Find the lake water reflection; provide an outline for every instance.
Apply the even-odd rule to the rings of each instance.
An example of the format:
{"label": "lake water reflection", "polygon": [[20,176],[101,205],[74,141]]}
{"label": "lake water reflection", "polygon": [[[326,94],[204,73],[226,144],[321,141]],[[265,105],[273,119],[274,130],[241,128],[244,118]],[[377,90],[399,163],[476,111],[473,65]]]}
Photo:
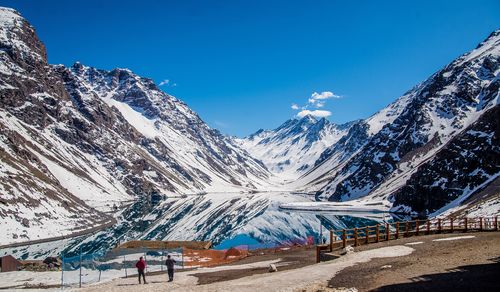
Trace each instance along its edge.
{"label": "lake water reflection", "polygon": [[122,242],[135,239],[152,240],[210,240],[216,248],[223,249],[239,245],[274,245],[311,240],[318,242],[328,237],[328,230],[359,227],[381,223],[399,221],[406,219],[387,213],[355,213],[347,214],[337,211],[293,211],[279,209],[281,204],[293,202],[311,202],[312,198],[305,195],[280,192],[266,192],[253,194],[239,193],[220,193],[167,198],[166,200],[154,206],[147,205],[143,202],[137,201],[126,209],[115,226],[89,235],[76,238],[33,245],[20,246],[15,248],[3,249],[0,254],[11,254],[22,259],[40,259],[48,256],[75,255],[81,248],[84,253],[98,252],[103,253]]}

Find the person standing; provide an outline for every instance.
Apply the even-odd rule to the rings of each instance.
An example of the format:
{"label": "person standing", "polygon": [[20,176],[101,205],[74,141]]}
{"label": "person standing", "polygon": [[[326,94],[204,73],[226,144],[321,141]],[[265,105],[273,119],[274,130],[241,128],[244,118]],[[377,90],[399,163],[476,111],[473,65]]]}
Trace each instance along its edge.
{"label": "person standing", "polygon": [[138,271],[139,283],[140,285],[141,283],[141,274],[143,279],[144,284],[146,284],[145,273],[145,269],[147,265],[143,257],[141,256],[139,260],[135,265]]}
{"label": "person standing", "polygon": [[167,267],[167,271],[169,279],[168,282],[172,282],[173,281],[174,273],[174,266],[176,262],[175,260],[171,259],[171,257],[172,256],[168,255],[165,264]]}

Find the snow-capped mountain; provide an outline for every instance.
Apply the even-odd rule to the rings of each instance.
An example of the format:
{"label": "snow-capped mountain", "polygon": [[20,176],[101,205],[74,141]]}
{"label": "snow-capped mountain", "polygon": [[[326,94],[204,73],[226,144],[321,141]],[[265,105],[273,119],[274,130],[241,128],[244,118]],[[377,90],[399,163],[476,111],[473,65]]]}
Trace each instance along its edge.
{"label": "snow-capped mountain", "polygon": [[[500,31],[496,31],[473,51],[459,58],[370,118],[338,126],[310,116],[290,120],[274,130],[261,130],[244,139],[229,138],[210,128],[182,101],[161,91],[152,80],[138,76],[128,69],[100,70],[77,63],[70,67],[47,64],[45,48],[28,22],[12,9],[0,8],[0,223],[3,227],[0,244],[52,237],[84,231],[118,220],[114,226],[85,239],[90,246],[103,239],[108,247],[121,239],[211,239],[217,242],[239,230],[264,238],[282,239],[293,235],[300,229],[314,232],[317,216],[312,214],[300,217],[277,212],[277,204],[304,200],[310,203],[306,197],[287,197],[283,193],[249,194],[243,191],[269,188],[273,173],[289,181],[287,185],[296,190],[317,191],[317,199],[344,201],[356,199],[400,212],[417,212],[432,214],[459,209],[462,203],[473,204],[480,210],[479,202],[485,198],[493,212],[498,212],[500,201],[498,191],[491,191],[492,184],[498,185],[500,169],[499,122],[499,91]],[[157,194],[168,196],[159,202],[151,203]],[[221,192],[204,198],[203,192]],[[282,225],[277,232],[270,223]],[[330,219],[332,225],[342,224]]]}
{"label": "snow-capped mountain", "polygon": [[290,119],[274,130],[260,130],[253,134],[242,139],[235,139],[236,143],[246,150],[254,157],[262,161],[270,171],[286,179],[295,179],[313,167],[315,162],[320,156],[323,151],[335,143],[348,132],[354,122],[338,125],[331,123],[325,118],[317,119],[310,115],[299,118]]}
{"label": "snow-capped mountain", "polygon": [[152,80],[140,77],[126,69],[100,70],[77,63],[71,67],[48,65],[45,48],[28,22],[12,9],[0,8],[0,221],[4,227],[0,241],[4,243],[55,236],[84,230],[111,220],[104,212],[110,211],[123,202],[138,199],[146,200],[150,194],[191,193],[206,191],[249,190],[265,186],[270,174],[263,165],[216,130],[210,128],[180,100],[161,91]]}
{"label": "snow-capped mountain", "polygon": [[[317,196],[334,201],[345,201],[361,198],[367,201],[383,201],[395,211],[430,213],[446,207],[455,199],[463,200],[493,181],[500,173],[500,150],[498,140],[498,113],[500,45],[500,31],[495,31],[475,49],[457,59],[411,90],[388,107],[361,123],[360,128],[352,127],[351,131],[323,154],[313,170],[308,173],[310,183],[321,188]],[[346,159],[346,144],[351,146]]]}

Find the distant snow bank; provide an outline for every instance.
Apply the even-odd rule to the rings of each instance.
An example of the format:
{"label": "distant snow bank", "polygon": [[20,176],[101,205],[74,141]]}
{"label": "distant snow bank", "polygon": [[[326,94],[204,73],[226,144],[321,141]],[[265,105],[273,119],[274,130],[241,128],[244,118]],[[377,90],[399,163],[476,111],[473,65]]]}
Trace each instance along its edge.
{"label": "distant snow bank", "polygon": [[342,202],[298,202],[288,203],[280,205],[280,209],[291,210],[315,211],[346,212],[352,212],[375,213],[385,213],[389,210],[388,206],[381,202],[369,202],[358,200]]}

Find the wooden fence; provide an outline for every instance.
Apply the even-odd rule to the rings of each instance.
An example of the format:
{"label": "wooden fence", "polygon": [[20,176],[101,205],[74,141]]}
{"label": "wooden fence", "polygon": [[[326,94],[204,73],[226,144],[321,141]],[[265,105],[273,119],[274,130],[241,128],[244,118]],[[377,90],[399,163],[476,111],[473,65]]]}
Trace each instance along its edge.
{"label": "wooden fence", "polygon": [[320,263],[320,255],[321,251],[327,251],[331,252],[335,249],[340,248],[344,248],[348,245],[358,246],[363,244],[376,243],[383,241],[393,240],[405,237],[435,234],[459,232],[480,231],[499,231],[498,216],[493,217],[466,218],[454,218],[423,220],[418,220],[380,224],[350,229],[330,230],[330,240],[329,244],[316,245],[316,260]]}

